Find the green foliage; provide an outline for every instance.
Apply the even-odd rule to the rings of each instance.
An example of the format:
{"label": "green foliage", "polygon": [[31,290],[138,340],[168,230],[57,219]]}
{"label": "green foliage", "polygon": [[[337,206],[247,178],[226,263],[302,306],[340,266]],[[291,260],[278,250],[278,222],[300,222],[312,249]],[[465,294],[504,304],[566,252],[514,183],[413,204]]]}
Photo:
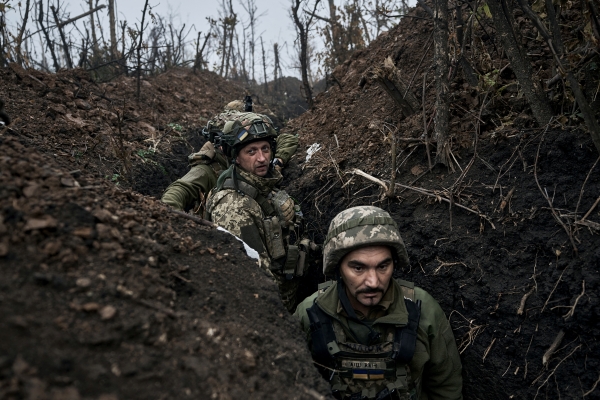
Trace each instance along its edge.
{"label": "green foliage", "polygon": [[148,161],[148,158],[156,153],[154,149],[149,149],[145,150],[141,149],[136,152],[136,154],[139,156],[145,161]]}
{"label": "green foliage", "polygon": [[105,179],[111,180],[109,181],[116,183],[117,186],[119,184],[120,174],[116,173],[113,173],[112,176],[107,175],[106,174]]}
{"label": "green foliage", "polygon": [[175,131],[182,133],[181,132],[185,129],[180,124],[174,123],[169,123],[168,126]]}

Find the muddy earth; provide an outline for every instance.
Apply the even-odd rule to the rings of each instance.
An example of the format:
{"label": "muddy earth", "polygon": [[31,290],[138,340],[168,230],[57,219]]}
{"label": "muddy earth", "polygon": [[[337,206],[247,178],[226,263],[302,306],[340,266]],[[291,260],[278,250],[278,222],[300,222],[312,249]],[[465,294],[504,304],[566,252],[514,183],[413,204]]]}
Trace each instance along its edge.
{"label": "muddy earth", "polygon": [[[92,81],[86,71],[62,71],[53,75],[12,65],[0,70],[0,94],[14,123],[0,130],[0,398],[13,399],[313,399],[330,398],[329,386],[314,367],[297,322],[283,308],[275,284],[262,274],[234,237],[171,212],[157,200],[167,185],[187,172],[186,157],[205,142],[199,130],[230,100],[240,98],[245,89],[210,73],[176,69],[142,80],[139,100],[135,78],[122,77],[103,83]],[[378,84],[364,79],[370,69],[390,56],[426,110],[426,120],[431,119],[435,92],[430,84],[421,96],[424,71],[429,69],[431,24],[422,10],[416,9],[397,26],[334,70],[336,84],[317,96],[315,108],[288,122],[283,131],[298,133],[302,145],[284,173],[286,190],[301,203],[308,236],[321,243],[333,215],[347,207],[370,203],[388,210],[399,224],[413,266],[396,274],[428,290],[440,303],[451,322],[464,364],[464,399],[599,399],[599,339],[600,191],[598,151],[576,117],[541,128],[536,125],[508,67],[498,77],[493,89],[469,87],[458,73],[452,76],[450,129],[454,166],[429,168],[423,132],[423,115],[405,116]],[[480,72],[507,65],[490,38],[482,44]],[[323,278],[316,260],[303,282],[302,295],[310,295]],[[395,193],[385,194],[392,176],[391,141],[396,142]],[[551,77],[550,66],[539,63],[540,74]],[[256,110],[269,112],[265,103]]]}

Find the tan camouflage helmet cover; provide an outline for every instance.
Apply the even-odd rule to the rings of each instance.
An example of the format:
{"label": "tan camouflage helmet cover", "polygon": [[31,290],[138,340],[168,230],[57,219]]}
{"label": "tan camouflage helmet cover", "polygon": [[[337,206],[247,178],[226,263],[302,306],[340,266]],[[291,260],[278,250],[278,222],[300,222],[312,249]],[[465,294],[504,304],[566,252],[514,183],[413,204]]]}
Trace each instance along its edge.
{"label": "tan camouflage helmet cover", "polygon": [[230,102],[225,106],[224,110],[227,111],[227,110],[244,111],[245,109],[245,103],[240,100],[235,100]]}
{"label": "tan camouflage helmet cover", "polygon": [[325,275],[333,275],[340,262],[346,254],[358,248],[368,246],[390,246],[397,256],[397,263],[396,268],[401,269],[409,266],[409,262],[407,252],[396,223],[386,211],[374,206],[357,206],[340,212],[330,223],[327,237],[324,244],[323,257],[323,271]]}

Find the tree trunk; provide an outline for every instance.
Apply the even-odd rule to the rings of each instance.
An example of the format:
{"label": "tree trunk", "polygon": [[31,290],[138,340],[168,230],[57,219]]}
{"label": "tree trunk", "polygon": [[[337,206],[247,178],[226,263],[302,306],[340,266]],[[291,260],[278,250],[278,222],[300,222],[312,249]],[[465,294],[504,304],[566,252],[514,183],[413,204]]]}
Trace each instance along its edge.
{"label": "tree trunk", "polygon": [[265,53],[263,39],[260,35],[262,53],[263,71],[264,79],[265,91],[268,95],[269,89],[266,68],[266,57]]}
{"label": "tree trunk", "polygon": [[[300,43],[299,57],[303,89],[305,98],[310,109],[314,106],[312,89],[308,77],[309,64],[308,51],[308,32],[312,21],[312,17],[306,20],[306,24],[300,20],[299,11],[301,0],[295,0],[292,7],[292,15],[298,32],[298,36]],[[315,4],[315,11],[320,0],[317,0]]]}
{"label": "tree trunk", "polygon": [[25,8],[25,14],[23,18],[23,22],[16,39],[16,45],[15,50],[17,61],[19,65],[23,65],[23,58],[21,52],[21,46],[23,41],[23,37],[28,19],[29,12],[30,6],[30,0],[27,0]]}
{"label": "tree trunk", "polygon": [[279,62],[278,43],[274,43],[274,91],[277,93],[279,89],[278,78]]}
{"label": "tree trunk", "polygon": [[73,67],[69,50],[69,46],[67,42],[65,34],[61,24],[60,23],[57,10],[52,4],[50,7],[53,13],[54,18],[62,41],[63,46],[63,50],[67,64],[67,69],[72,69]]}
{"label": "tree trunk", "polygon": [[114,59],[118,58],[118,49],[117,45],[118,45],[116,33],[116,27],[115,4],[115,0],[108,0],[109,8],[109,18],[110,40],[110,45],[111,55]]}
{"label": "tree trunk", "polygon": [[46,39],[47,45],[52,57],[54,68],[56,73],[60,68],[57,57],[54,50],[54,46],[52,41],[49,35],[49,33],[44,24],[43,19],[44,17],[43,2],[44,1],[40,0],[39,4],[38,21]]}
{"label": "tree trunk", "polygon": [[453,169],[453,165],[450,156],[450,150],[448,140],[448,130],[449,108],[448,99],[449,85],[448,74],[449,70],[448,49],[448,0],[434,0],[434,55],[435,75],[436,97],[436,112],[434,122],[434,136],[437,140],[436,163],[441,163]]}
{"label": "tree trunk", "polygon": [[139,104],[141,92],[141,52],[143,41],[143,37],[145,17],[148,5],[149,0],[145,0],[145,3],[143,11],[139,34],[139,40],[137,48],[137,100]]}
{"label": "tree trunk", "polygon": [[526,98],[538,123],[542,126],[546,125],[552,118],[553,114],[548,101],[545,95],[541,84],[538,79],[535,79],[530,59],[524,52],[518,43],[512,27],[512,18],[508,11],[504,0],[488,0],[487,3],[492,14],[494,25],[497,31],[504,49],[512,66],[514,72]]}
{"label": "tree trunk", "polygon": [[94,12],[90,12],[93,10],[93,0],[89,0],[90,19],[90,23],[92,39],[92,53],[94,57],[97,56],[98,52],[98,43],[95,28],[95,19]]}

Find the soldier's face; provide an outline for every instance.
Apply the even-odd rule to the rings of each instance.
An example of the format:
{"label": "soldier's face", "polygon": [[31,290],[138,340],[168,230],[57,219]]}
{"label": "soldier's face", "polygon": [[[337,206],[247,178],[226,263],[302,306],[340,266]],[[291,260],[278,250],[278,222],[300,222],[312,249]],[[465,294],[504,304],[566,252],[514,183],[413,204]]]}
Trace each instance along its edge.
{"label": "soldier's face", "polygon": [[386,246],[371,246],[360,248],[349,253],[342,259],[340,266],[340,274],[345,284],[348,297],[354,309],[367,315],[370,308],[378,304],[389,287],[393,272],[393,263],[392,254],[390,248]]}
{"label": "soldier's face", "polygon": [[270,145],[268,141],[257,141],[247,145],[241,149],[236,158],[236,162],[242,169],[246,171],[262,177],[266,175],[268,172],[272,155]]}

